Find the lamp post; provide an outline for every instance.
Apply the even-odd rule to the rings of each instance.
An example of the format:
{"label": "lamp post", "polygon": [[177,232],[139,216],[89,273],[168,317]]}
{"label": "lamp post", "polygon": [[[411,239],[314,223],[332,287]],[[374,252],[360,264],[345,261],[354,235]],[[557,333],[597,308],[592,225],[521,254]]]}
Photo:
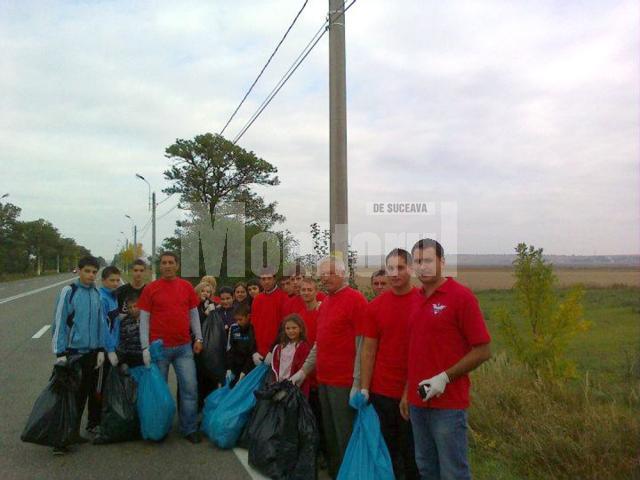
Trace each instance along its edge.
{"label": "lamp post", "polygon": [[124,216],[130,220],[132,224],[133,240],[133,249],[134,257],[138,256],[137,255],[137,227],[134,220],[133,219],[130,215],[126,214]]}
{"label": "lamp post", "polygon": [[135,176],[143,181],[148,184],[150,203],[150,209],[152,213],[152,243],[151,262],[152,280],[156,280],[156,201],[155,192],[151,192],[151,186],[149,182],[140,174],[136,173]]}

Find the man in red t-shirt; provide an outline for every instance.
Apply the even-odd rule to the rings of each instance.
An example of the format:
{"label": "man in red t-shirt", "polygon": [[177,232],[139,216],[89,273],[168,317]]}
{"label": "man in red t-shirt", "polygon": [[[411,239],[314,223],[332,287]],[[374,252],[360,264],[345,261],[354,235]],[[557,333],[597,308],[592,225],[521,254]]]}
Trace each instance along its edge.
{"label": "man in red t-shirt", "polygon": [[411,418],[415,447],[416,462],[422,478],[444,478],[471,479],[467,456],[467,413],[470,384],[468,373],[490,358],[490,337],[476,298],[470,290],[449,277],[441,277],[444,266],[444,252],[440,243],[431,239],[421,239],[412,247],[413,266],[422,284],[422,297],[410,315],[409,324],[410,339],[409,344],[407,382],[400,406],[403,418]]}
{"label": "man in red t-shirt", "polygon": [[[140,342],[143,349],[143,359],[146,366],[150,365],[149,343],[158,340],[162,340],[164,349],[164,358],[157,361],[158,368],[167,380],[169,365],[173,365],[179,385],[180,407],[180,429],[185,438],[192,443],[199,443],[201,439],[197,426],[197,381],[194,354],[199,354],[202,349],[202,336],[198,311],[199,298],[191,284],[176,275],[179,267],[177,256],[171,252],[163,252],[160,257],[160,270],[161,278],[147,285],[138,301],[140,312]],[[195,340],[192,348],[191,333],[193,333]]]}
{"label": "man in red t-shirt", "polygon": [[360,374],[359,349],[361,341],[361,329],[367,302],[363,295],[346,284],[346,268],[343,261],[335,257],[327,257],[318,263],[320,277],[329,294],[321,303],[318,315],[316,343],[302,369],[291,377],[291,381],[301,385],[305,378],[315,367],[327,450],[329,473],[332,478],[336,477],[350,438],[355,412],[349,405],[350,394],[360,390]]}
{"label": "man in red t-shirt", "polygon": [[374,296],[374,298],[378,296],[389,289],[389,280],[386,273],[386,269],[381,269],[374,272],[373,273],[370,280],[371,286]]}
{"label": "man in red t-shirt", "polygon": [[260,277],[260,281],[263,291],[254,298],[251,308],[251,319],[255,333],[257,347],[257,351],[253,356],[254,364],[260,364],[271,351],[277,338],[278,329],[282,320],[284,307],[288,295],[276,286],[275,270],[268,267],[262,270]]}
{"label": "man in red t-shirt", "polygon": [[371,401],[380,419],[381,430],[390,454],[396,478],[415,480],[419,478],[415,461],[413,439],[409,422],[401,417],[399,407],[407,377],[407,363],[409,342],[408,323],[410,312],[420,298],[419,290],[411,285],[411,254],[404,249],[394,249],[386,257],[386,277],[390,284],[390,290],[385,291],[372,300],[368,306],[363,330],[364,337],[361,359],[361,393]]}

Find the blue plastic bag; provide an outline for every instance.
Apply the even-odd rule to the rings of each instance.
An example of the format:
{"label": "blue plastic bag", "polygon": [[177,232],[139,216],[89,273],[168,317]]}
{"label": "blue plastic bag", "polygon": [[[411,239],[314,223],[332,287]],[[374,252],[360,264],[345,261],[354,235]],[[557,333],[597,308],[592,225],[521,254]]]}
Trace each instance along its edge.
{"label": "blue plastic bag", "polygon": [[390,480],[394,479],[393,467],[389,453],[380,429],[380,422],[373,406],[367,403],[363,395],[359,391],[350,400],[350,405],[358,411],[354,423],[353,431],[338,474],[337,480]]}
{"label": "blue plastic bag", "polygon": [[137,408],[140,421],[140,429],[142,437],[147,440],[161,441],[168,434],[171,429],[176,408],[175,403],[168,386],[159,369],[156,362],[164,357],[161,340],[153,342],[149,348],[153,362],[149,367],[138,367],[131,369],[130,373],[138,382]]}
{"label": "blue plastic bag", "polygon": [[209,439],[213,439],[212,424],[214,417],[214,413],[224,398],[231,392],[229,385],[235,376],[231,375],[226,378],[225,384],[208,395],[205,399],[203,410],[203,416],[201,424],[201,429]]}
{"label": "blue plastic bag", "polygon": [[234,386],[231,390],[222,400],[218,406],[210,425],[211,434],[209,438],[220,448],[226,449],[234,447],[247,421],[256,402],[255,391],[261,388],[264,379],[270,367],[263,363],[255,368]]}

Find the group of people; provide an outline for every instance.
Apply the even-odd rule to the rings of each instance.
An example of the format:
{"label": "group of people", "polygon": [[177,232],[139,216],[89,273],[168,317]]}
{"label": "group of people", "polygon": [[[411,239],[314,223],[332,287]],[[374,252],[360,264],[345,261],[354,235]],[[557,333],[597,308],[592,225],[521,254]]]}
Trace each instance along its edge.
{"label": "group of people", "polygon": [[[79,416],[88,400],[88,431],[94,431],[100,424],[100,404],[92,394],[99,382],[95,367],[112,368],[123,362],[130,366],[150,365],[149,343],[162,339],[165,356],[156,362],[166,380],[171,364],[178,380],[180,431],[189,442],[199,443],[198,414],[204,397],[232,376],[237,383],[258,364],[265,363],[271,367],[273,381],[289,380],[303,390],[318,420],[321,447],[330,477],[336,478],[351,435],[355,412],[349,405],[350,397],[359,391],[376,410],[397,479],[470,479],[467,457],[467,417],[470,384],[468,373],[490,357],[490,337],[474,293],[452,278],[443,276],[445,251],[435,239],[421,239],[409,252],[398,247],[387,254],[384,271],[374,273],[371,282],[375,297],[369,302],[359,290],[349,286],[345,262],[332,255],[317,263],[322,290],[300,264],[285,270],[279,283],[275,271],[266,267],[255,281],[217,288],[215,277],[204,277],[196,287],[178,276],[179,262],[174,252],[161,253],[159,265],[160,279],[145,285],[147,265],[141,259],[133,262],[130,283],[121,286],[120,273],[113,265],[101,270],[102,284],[99,290],[94,286],[99,267],[96,259],[88,257],[79,260],[77,281],[63,288],[57,301],[53,332],[53,349],[60,363],[71,353],[81,354],[82,380],[78,394]],[[195,361],[203,354],[203,328],[210,328],[214,321],[224,332],[225,375],[211,376],[202,362]],[[414,271],[422,288],[412,286]]]}

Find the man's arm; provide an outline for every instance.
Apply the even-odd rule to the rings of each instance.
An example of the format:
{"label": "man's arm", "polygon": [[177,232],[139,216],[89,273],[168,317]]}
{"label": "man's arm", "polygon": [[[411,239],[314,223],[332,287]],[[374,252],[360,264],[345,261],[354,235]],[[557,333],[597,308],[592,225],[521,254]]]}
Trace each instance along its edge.
{"label": "man's arm", "polygon": [[190,324],[191,330],[195,338],[195,341],[193,345],[193,350],[195,354],[199,354],[202,351],[203,345],[201,327],[199,313],[197,307],[195,307],[190,310]]}
{"label": "man's arm", "polygon": [[475,346],[460,360],[453,366],[446,370],[446,373],[450,382],[474,370],[480,365],[491,358],[490,343]]}
{"label": "man's arm", "polygon": [[150,316],[150,312],[144,310],[140,310],[140,320],[139,324],[140,338],[140,343],[143,350],[148,349],[149,347],[149,334]]}
{"label": "man's arm", "polygon": [[360,375],[361,353],[363,341],[363,336],[355,336],[355,346],[356,350],[354,362],[353,379],[353,383],[352,388],[360,389],[361,380]]}
{"label": "man's arm", "polygon": [[302,369],[305,374],[306,375],[310,374],[315,368],[317,356],[317,343],[314,344],[309,353],[303,365]]}
{"label": "man's arm", "polygon": [[360,365],[361,363],[360,377],[361,389],[369,390],[376,356],[378,345],[378,340],[374,338],[366,337],[365,336],[362,348]]}
{"label": "man's arm", "polygon": [[66,286],[61,291],[58,298],[54,315],[54,322],[52,340],[52,347],[53,353],[57,356],[64,356],[68,346],[67,343],[67,338],[68,334],[66,321],[69,314],[68,309],[68,303],[67,299],[72,287]]}

